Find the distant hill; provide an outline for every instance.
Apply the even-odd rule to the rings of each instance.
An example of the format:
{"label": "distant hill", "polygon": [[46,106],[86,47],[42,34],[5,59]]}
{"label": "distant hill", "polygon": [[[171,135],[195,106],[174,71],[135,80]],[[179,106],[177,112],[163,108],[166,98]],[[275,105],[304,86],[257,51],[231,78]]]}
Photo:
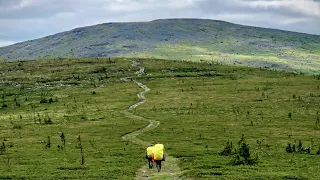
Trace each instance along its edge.
{"label": "distant hill", "polygon": [[79,28],[38,39],[15,44],[10,46],[0,48],[0,59],[5,60],[24,60],[50,58],[113,57],[113,56],[142,57],[151,57],[165,59],[219,62],[228,64],[245,65],[277,69],[294,70],[294,71],[312,73],[320,73],[320,36],[270,29],[239,25],[221,21],[197,19],[166,19],[147,22],[121,23],[108,23]]}

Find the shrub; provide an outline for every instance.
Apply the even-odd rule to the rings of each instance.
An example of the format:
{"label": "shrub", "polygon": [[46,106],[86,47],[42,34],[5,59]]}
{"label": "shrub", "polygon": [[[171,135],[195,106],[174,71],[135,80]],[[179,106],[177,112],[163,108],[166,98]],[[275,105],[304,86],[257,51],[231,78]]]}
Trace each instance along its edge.
{"label": "shrub", "polygon": [[60,136],[61,142],[62,142],[62,146],[60,147],[63,147],[64,150],[66,146],[66,139],[64,133],[62,132]]}
{"label": "shrub", "polygon": [[229,139],[226,143],[224,148],[219,154],[223,156],[229,156],[235,154],[232,152],[233,146],[231,141],[230,143]]}
{"label": "shrub", "polygon": [[47,103],[47,99],[43,97],[42,97],[40,101],[41,104],[46,103]]}
{"label": "shrub", "polygon": [[307,147],[309,148],[306,148],[303,150],[305,153],[310,154],[311,152],[311,147]]}
{"label": "shrub", "polygon": [[303,151],[302,142],[300,139],[299,142],[297,149],[298,152],[302,152]]}
{"label": "shrub", "polygon": [[236,75],[232,74],[229,76],[231,80],[237,80],[238,79]]}
{"label": "shrub", "polygon": [[84,165],[85,163],[85,159],[84,155],[83,148],[80,135],[79,135],[77,139],[78,141],[78,146],[76,146],[80,149],[81,161],[81,165]]}
{"label": "shrub", "polygon": [[[294,145],[291,146],[291,145],[289,142],[285,149],[286,151],[286,152],[290,153],[294,152],[305,153],[309,154],[311,153],[311,149],[310,145],[308,148],[303,148],[302,143],[302,142],[300,139],[296,150],[296,146]],[[320,147],[319,149],[319,154],[320,152]]]}
{"label": "shrub", "polygon": [[319,148],[317,152],[315,153],[318,155],[320,155],[320,145]]}
{"label": "shrub", "polygon": [[89,72],[89,74],[93,74],[102,73],[106,73],[107,72],[107,68],[105,67],[100,67],[96,69]]}
{"label": "shrub", "polygon": [[6,151],[6,147],[4,142],[2,142],[2,144],[0,146],[0,155],[5,153]]}
{"label": "shrub", "polygon": [[255,158],[251,158],[250,150],[249,146],[250,145],[246,143],[244,135],[242,135],[242,137],[238,143],[239,148],[237,149],[236,150],[236,154],[233,159],[232,162],[233,165],[252,165],[258,163],[258,154]]}
{"label": "shrub", "polygon": [[50,97],[49,102],[49,103],[53,103],[54,102],[52,97],[51,99]]}
{"label": "shrub", "polygon": [[46,146],[46,148],[50,148],[51,147],[51,143],[50,136],[48,136]]}
{"label": "shrub", "polygon": [[293,148],[292,148],[290,143],[288,143],[288,145],[286,147],[286,152],[291,153],[293,152]]}
{"label": "shrub", "polygon": [[44,123],[47,124],[53,124],[53,122],[49,116],[48,118],[44,120]]}
{"label": "shrub", "polygon": [[19,124],[13,124],[13,129],[21,129],[23,127]]}

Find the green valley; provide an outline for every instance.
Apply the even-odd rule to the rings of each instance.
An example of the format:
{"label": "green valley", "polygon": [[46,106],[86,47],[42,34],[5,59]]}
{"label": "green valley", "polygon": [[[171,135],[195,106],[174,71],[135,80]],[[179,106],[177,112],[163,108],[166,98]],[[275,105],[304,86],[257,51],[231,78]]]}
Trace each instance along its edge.
{"label": "green valley", "polygon": [[[170,163],[176,163],[180,172],[171,176],[182,179],[318,179],[320,144],[318,137],[320,132],[319,108],[320,104],[320,78],[319,74],[307,75],[281,70],[273,71],[260,68],[226,65],[214,60],[197,62],[126,57],[127,58],[75,58],[45,59],[25,61],[0,61],[0,122],[0,179],[134,179],[139,176],[140,169],[147,166],[145,155],[145,145],[159,142],[165,144],[165,152],[173,158],[164,163],[164,171],[159,173],[150,170],[150,179],[170,179],[170,167],[178,168]],[[236,165],[232,163],[237,154],[226,156],[220,154],[228,141],[233,143],[232,152],[239,153],[238,143],[243,135],[250,150],[250,156],[258,161],[253,164]],[[148,120],[160,123],[155,127],[139,134],[135,138],[147,143],[143,145],[122,137],[149,126]],[[133,81],[141,83],[151,89],[143,95],[148,100],[134,109],[126,111],[130,106],[142,100],[136,95],[144,90]],[[136,74],[140,67],[144,67],[144,72]],[[223,53],[219,56],[231,56]],[[301,56],[305,54],[294,51]],[[259,54],[260,59],[265,55]],[[290,151],[287,150],[290,142]]]}

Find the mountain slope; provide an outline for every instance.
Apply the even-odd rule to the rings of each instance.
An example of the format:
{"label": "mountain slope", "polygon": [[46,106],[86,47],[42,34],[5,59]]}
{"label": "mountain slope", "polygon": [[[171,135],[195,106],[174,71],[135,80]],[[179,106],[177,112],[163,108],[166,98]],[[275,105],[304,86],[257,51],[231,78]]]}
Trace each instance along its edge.
{"label": "mountain slope", "polygon": [[0,49],[0,59],[7,60],[23,60],[45,58],[88,57],[134,56],[143,57],[148,57],[152,56],[156,58],[201,61],[211,61],[236,64],[241,64],[260,67],[264,67],[297,70],[304,72],[319,73],[320,65],[320,36],[277,30],[238,25],[221,21],[193,19],[167,19],[165,20],[157,20],[149,22],[125,23],[109,23],[79,28],[38,39],[24,42],[1,48]]}

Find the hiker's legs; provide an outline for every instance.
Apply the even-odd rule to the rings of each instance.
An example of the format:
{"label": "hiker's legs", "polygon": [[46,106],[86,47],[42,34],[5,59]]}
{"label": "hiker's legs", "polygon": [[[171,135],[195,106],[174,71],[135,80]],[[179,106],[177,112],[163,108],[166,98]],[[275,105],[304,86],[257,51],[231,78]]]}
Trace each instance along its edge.
{"label": "hiker's legs", "polygon": [[157,160],[156,162],[158,171],[159,173],[161,169],[161,160]]}
{"label": "hiker's legs", "polygon": [[149,165],[149,169],[152,169],[153,167],[153,163],[151,158],[148,159]]}

